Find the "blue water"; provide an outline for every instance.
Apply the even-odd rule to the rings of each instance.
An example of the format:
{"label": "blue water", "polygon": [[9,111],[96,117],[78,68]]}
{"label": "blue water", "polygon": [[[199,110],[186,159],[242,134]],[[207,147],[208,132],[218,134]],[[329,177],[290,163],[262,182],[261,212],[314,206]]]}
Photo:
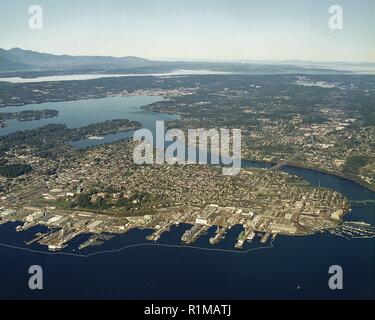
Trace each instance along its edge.
{"label": "blue water", "polygon": [[[273,248],[251,251],[245,254],[178,247],[163,247],[153,245],[129,248],[120,252],[103,254],[86,258],[69,256],[30,253],[14,249],[0,248],[2,263],[0,267],[2,278],[0,298],[131,298],[135,299],[186,298],[242,298],[374,298],[374,242],[370,240],[347,240],[329,235],[318,235],[298,238],[281,236],[276,240]],[[145,243],[144,238],[150,231],[133,230],[104,244],[99,250],[112,249],[135,243]],[[44,272],[44,290],[33,292],[27,288],[27,268],[34,264],[42,265]],[[344,271],[344,291],[330,291],[327,286],[329,265],[340,264]],[[1,241],[16,241],[13,226],[1,226]],[[160,241],[176,244],[185,228],[181,226],[167,234],[168,238]],[[234,243],[234,235],[225,240],[228,246]]]}
{"label": "blue water", "polygon": [[[207,241],[214,231],[213,227],[194,244],[194,248],[181,245],[180,237],[189,226],[185,225],[174,227],[157,242],[163,246],[148,242],[144,239],[152,230],[132,230],[126,234],[117,236],[98,247],[77,251],[78,244],[87,239],[88,235],[83,235],[76,239],[60,254],[51,254],[42,246],[34,244],[27,248],[40,251],[39,253],[26,251],[24,241],[30,240],[35,233],[44,229],[40,226],[21,233],[15,232],[16,223],[0,225],[0,276],[0,298],[48,298],[161,299],[165,298],[216,299],[270,299],[274,298],[295,299],[325,298],[329,299],[346,298],[362,299],[375,298],[375,239],[355,239],[349,240],[328,234],[299,237],[278,236],[272,244],[260,245],[258,237],[241,252],[232,251],[237,236],[241,231],[241,226],[234,226],[228,233],[225,240],[212,247]],[[285,167],[285,171],[301,176],[313,185],[331,188],[342,193],[351,200],[375,199],[375,194],[357,184],[341,178],[304,169]],[[375,225],[375,206],[355,205],[345,219],[365,221]],[[42,265],[44,273],[44,290],[32,291],[28,288],[28,267],[35,264]],[[328,270],[331,265],[342,265],[344,278],[344,289],[333,291],[328,288]],[[81,101],[66,102],[73,114],[77,107],[96,105],[94,100],[88,100],[81,105]],[[77,116],[66,114],[73,122],[66,122],[70,126],[87,124],[88,119],[81,119]],[[121,98],[111,98],[103,104],[99,111],[106,106],[121,105]],[[134,106],[135,120],[147,119],[148,115]],[[245,161],[243,165],[247,167],[263,167],[268,165]],[[154,114],[149,125],[160,116]],[[117,117],[110,113],[102,112],[107,117]],[[97,122],[98,115],[92,115],[92,121]],[[82,256],[71,256],[66,253],[76,253]],[[22,248],[18,249],[4,246],[4,244]],[[137,105],[145,104],[142,98]]]}
{"label": "blue water", "polygon": [[29,121],[7,120],[8,126],[4,128],[0,128],[0,136],[21,130],[28,130],[43,126],[50,123],[55,123],[64,124],[71,128],[76,128],[103,121],[126,118],[127,119],[141,122],[144,127],[154,131],[156,120],[175,120],[177,116],[159,113],[145,111],[141,109],[142,106],[164,100],[159,96],[131,96],[129,97],[114,97],[102,99],[97,99],[81,100],[61,102],[48,102],[40,104],[31,104],[23,106],[0,108],[0,112],[18,112],[24,110],[36,110],[51,109],[59,111],[58,117],[44,119],[33,121]]}

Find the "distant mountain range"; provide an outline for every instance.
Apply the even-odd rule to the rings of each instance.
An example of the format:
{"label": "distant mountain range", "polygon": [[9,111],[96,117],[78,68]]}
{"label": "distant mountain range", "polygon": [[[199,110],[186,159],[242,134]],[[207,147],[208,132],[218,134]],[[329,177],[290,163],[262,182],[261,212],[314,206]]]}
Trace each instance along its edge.
{"label": "distant mountain range", "polygon": [[155,61],[131,56],[123,57],[101,56],[83,56],[57,55],[16,48],[6,50],[0,48],[0,77],[10,77],[15,75],[28,78],[32,78],[44,75],[100,73],[137,73],[162,73],[169,72],[179,69],[195,70],[200,69],[215,71],[235,73],[254,74],[322,74],[349,73],[353,70],[346,65],[342,68],[332,64],[314,63],[310,61],[291,60],[287,61],[274,62],[245,60],[238,61]]}
{"label": "distant mountain range", "polygon": [[3,71],[38,70],[59,69],[95,69],[99,67],[104,68],[133,68],[146,67],[151,65],[154,63],[146,59],[135,57],[124,57],[120,58],[107,56],[80,56],[56,55],[15,48],[8,50],[0,49],[0,70]]}

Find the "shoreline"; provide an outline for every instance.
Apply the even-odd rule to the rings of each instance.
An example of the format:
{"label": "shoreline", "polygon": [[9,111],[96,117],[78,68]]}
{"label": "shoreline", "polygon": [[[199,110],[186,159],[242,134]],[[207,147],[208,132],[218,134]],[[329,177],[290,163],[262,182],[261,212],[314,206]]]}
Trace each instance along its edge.
{"label": "shoreline", "polygon": [[[300,165],[292,163],[284,166],[288,167],[292,167],[300,169],[309,170],[311,171],[325,174],[340,178],[359,185],[371,192],[375,193],[375,186],[371,186],[360,180],[355,177],[351,177],[347,175],[333,172],[323,169],[321,169],[313,167]],[[276,163],[271,163],[274,164],[278,164]]]}
{"label": "shoreline", "polygon": [[[351,177],[347,175],[339,173],[313,167],[300,165],[292,162],[289,164],[284,165],[286,166],[313,171],[325,174],[334,176],[357,184],[365,188],[371,192],[375,192],[375,185],[373,186],[372,186],[361,180],[355,177]],[[249,159],[245,158],[244,160],[242,157],[241,161],[249,161],[267,164],[273,165],[277,165],[279,163],[278,162],[262,160]],[[167,114],[178,116],[185,119],[189,120],[188,118],[184,117],[185,116],[180,112],[174,113],[168,112],[164,112]],[[146,107],[153,105],[151,103],[150,105],[146,105],[141,107],[142,110],[153,112],[157,112],[161,113],[163,111],[155,111],[151,109],[150,109]]]}
{"label": "shoreline", "polygon": [[[313,171],[325,174],[334,176],[357,184],[370,191],[375,193],[375,186],[370,185],[356,177],[351,177],[347,175],[338,173],[339,172],[334,172],[319,168],[301,165],[292,162],[289,164],[284,165],[287,167],[291,167]],[[133,95],[126,95],[126,96],[119,94],[119,95],[96,97],[81,98],[64,100],[58,101],[54,101],[36,102],[18,105],[0,106],[0,112],[1,108],[12,107],[18,107],[33,104],[42,104],[46,102],[63,102],[83,100],[103,99],[117,97],[128,97]],[[147,107],[152,105],[153,103],[146,105],[139,106],[141,110],[150,112],[159,113],[163,113],[179,117],[184,117],[180,112],[175,113],[169,112],[164,112],[151,110]],[[267,161],[251,159],[242,159],[240,160],[256,162],[273,165],[277,165],[279,163],[272,161]],[[169,99],[170,97],[163,95],[154,95],[165,99]]]}
{"label": "shoreline", "polygon": [[[333,172],[323,169],[321,169],[313,167],[300,165],[292,162],[292,163],[284,165],[282,168],[285,167],[301,169],[324,174],[332,176],[346,180],[350,182],[355,183],[366,189],[371,192],[375,193],[375,186],[365,185],[367,184],[354,177],[350,177],[345,175]],[[279,163],[272,161],[267,161],[251,159],[242,159],[243,161],[247,161],[260,163],[272,165],[276,165]]]}

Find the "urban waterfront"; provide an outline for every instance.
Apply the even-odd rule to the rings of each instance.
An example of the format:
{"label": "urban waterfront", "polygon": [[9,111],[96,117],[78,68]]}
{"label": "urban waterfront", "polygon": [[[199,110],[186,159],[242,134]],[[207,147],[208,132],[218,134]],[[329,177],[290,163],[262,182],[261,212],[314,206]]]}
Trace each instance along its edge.
{"label": "urban waterfront", "polygon": [[[233,252],[233,245],[239,230],[236,226],[228,232],[227,238],[217,246],[209,245],[208,240],[210,233],[202,237],[191,247],[180,246],[180,238],[187,226],[181,225],[167,233],[155,244],[144,240],[151,230],[132,230],[105,243],[101,247],[92,249],[76,254],[83,255],[98,253],[87,257],[73,256],[57,253],[49,253],[46,248],[39,245],[33,245],[27,248],[42,252],[38,253],[3,246],[5,244],[25,248],[24,242],[36,231],[32,229],[22,233],[15,232],[16,223],[9,223],[0,227],[1,246],[0,253],[3,262],[0,268],[3,279],[0,294],[2,298],[115,298],[148,299],[174,298],[237,299],[256,298],[262,299],[283,298],[327,298],[331,299],[344,298],[374,298],[375,280],[373,275],[375,239],[353,239],[349,240],[326,233],[301,237],[292,237],[280,236],[271,244],[260,245],[258,241],[238,252]],[[356,195],[356,199],[362,198],[366,190],[351,182],[317,173],[311,182],[341,186],[347,195]],[[27,287],[28,267],[34,264],[43,265],[45,281],[45,289],[34,293]],[[339,264],[344,269],[344,291],[331,291],[328,286],[328,267]],[[375,223],[374,206],[356,206],[346,219]],[[65,249],[62,253],[74,253],[79,243],[85,240],[82,236]],[[311,172],[307,172],[305,179],[312,178]],[[207,250],[208,249],[222,249],[231,251]],[[375,198],[374,194],[369,193],[365,195]]]}
{"label": "urban waterfront", "polygon": [[[375,280],[373,275],[375,239],[346,239],[326,233],[300,237],[278,236],[276,240],[261,244],[258,238],[239,251],[233,249],[236,237],[241,230],[241,226],[234,226],[223,241],[216,245],[210,245],[208,239],[215,233],[212,228],[191,246],[181,245],[180,237],[189,226],[185,225],[174,226],[155,243],[145,240],[152,230],[131,230],[125,234],[116,236],[99,247],[87,248],[78,252],[78,246],[87,239],[88,235],[81,235],[60,252],[52,253],[37,243],[26,247],[25,242],[42,227],[36,227],[20,233],[14,230],[19,223],[8,223],[0,226],[0,254],[2,262],[0,269],[3,278],[0,293],[0,298],[128,298],[135,299],[188,298],[225,299],[267,298],[333,298],[374,298]],[[140,106],[161,100],[161,97],[116,97],[116,98],[49,103],[47,107],[61,111],[55,119],[44,119],[27,123],[34,128],[49,122],[64,123],[69,127],[77,127],[101,121],[122,117],[141,122],[145,127],[152,130],[156,120],[172,120],[178,116],[142,111]],[[315,186],[325,187],[338,191],[352,201],[375,199],[374,193],[350,181],[334,176],[305,169],[285,166],[283,170],[301,177]],[[352,211],[344,219],[375,224],[375,205],[352,205]],[[44,290],[34,292],[28,289],[28,267],[35,264],[42,265],[44,272]],[[342,265],[344,272],[344,291],[331,291],[328,286],[328,268],[335,264]],[[5,134],[3,130],[31,129],[25,123],[14,120],[10,127],[0,129],[0,134]],[[243,167],[270,167],[266,163],[243,161]],[[45,104],[16,107],[21,110],[46,108]],[[98,141],[109,142],[122,137],[115,134]],[[90,146],[84,143],[77,147]]]}

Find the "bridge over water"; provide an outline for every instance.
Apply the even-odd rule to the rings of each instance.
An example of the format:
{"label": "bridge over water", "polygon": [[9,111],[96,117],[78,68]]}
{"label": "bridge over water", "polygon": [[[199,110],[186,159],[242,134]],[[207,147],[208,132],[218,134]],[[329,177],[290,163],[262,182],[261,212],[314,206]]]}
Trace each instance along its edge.
{"label": "bridge over water", "polygon": [[304,152],[300,152],[293,155],[289,158],[280,162],[269,169],[270,170],[280,170],[283,166],[287,165],[290,161],[294,160],[304,154],[302,153]]}

